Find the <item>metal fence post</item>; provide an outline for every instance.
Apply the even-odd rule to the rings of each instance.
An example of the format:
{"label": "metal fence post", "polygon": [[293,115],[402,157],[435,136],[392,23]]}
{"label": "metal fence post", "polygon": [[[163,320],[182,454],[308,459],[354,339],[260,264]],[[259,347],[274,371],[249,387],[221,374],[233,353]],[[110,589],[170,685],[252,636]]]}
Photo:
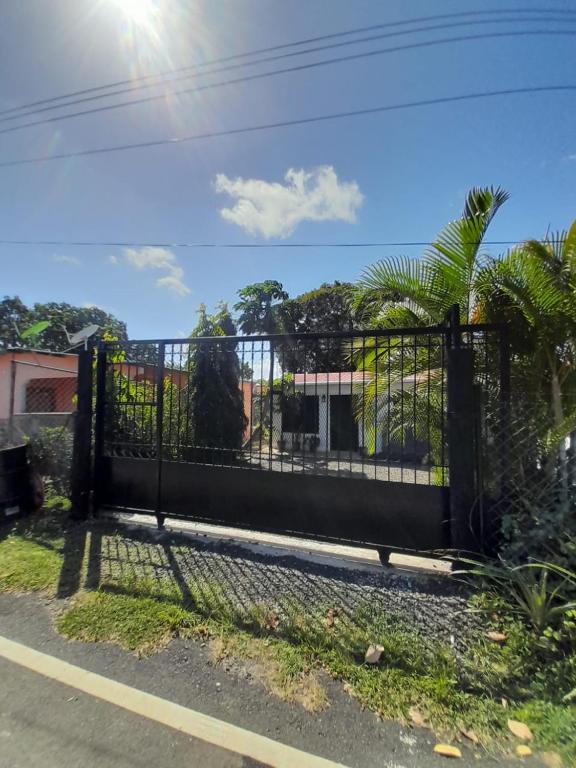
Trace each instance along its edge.
{"label": "metal fence post", "polygon": [[158,361],[156,373],[156,458],[157,462],[156,473],[156,502],[155,509],[158,527],[160,530],[164,525],[165,517],[162,513],[162,480],[163,458],[163,427],[164,405],[164,383],[165,361],[165,343],[161,342],[158,346]]}
{"label": "metal fence post", "polygon": [[102,460],[104,448],[104,436],[106,393],[107,355],[107,351],[103,342],[99,342],[97,353],[96,376],[95,418],[94,425],[94,458],[92,512],[96,516],[100,506],[100,490],[102,486]]}
{"label": "metal fence post", "polygon": [[77,520],[84,520],[88,518],[90,507],[91,473],[92,415],[92,386],[93,348],[89,347],[78,353],[77,386],[77,407],[74,424],[73,450],[71,474],[71,518]]}
{"label": "metal fence post", "polygon": [[268,455],[269,469],[272,470],[273,435],[274,421],[274,362],[275,356],[274,341],[270,338],[270,360],[269,383],[269,438]]}
{"label": "metal fence post", "polygon": [[476,454],[475,443],[474,351],[471,347],[461,347],[461,333],[459,321],[459,313],[455,306],[449,314],[449,323],[447,357],[447,410],[450,504],[450,536],[452,549],[473,551],[478,548],[478,539],[473,518],[474,507],[477,500],[475,461]]}
{"label": "metal fence post", "polygon": [[15,391],[16,385],[17,365],[14,357],[14,353],[12,353],[12,357],[10,371],[10,383],[9,406],[9,422],[8,439],[10,445],[14,445],[15,439],[14,419],[15,403]]}

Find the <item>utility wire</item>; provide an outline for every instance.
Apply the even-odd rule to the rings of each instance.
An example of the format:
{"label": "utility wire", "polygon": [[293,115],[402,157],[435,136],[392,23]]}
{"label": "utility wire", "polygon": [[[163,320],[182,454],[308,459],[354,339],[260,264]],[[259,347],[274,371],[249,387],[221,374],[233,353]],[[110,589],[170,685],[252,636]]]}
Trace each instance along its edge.
{"label": "utility wire", "polygon": [[165,77],[182,72],[197,70],[213,65],[255,56],[302,45],[314,43],[321,41],[373,31],[378,29],[393,28],[405,25],[463,17],[479,17],[491,15],[527,13],[536,14],[559,14],[566,18],[576,15],[576,10],[561,8],[532,8],[518,7],[516,8],[467,11],[426,16],[405,20],[376,24],[335,33],[312,37],[288,43],[272,46],[214,59],[198,64],[163,71],[159,73],[121,80],[98,86],[95,86],[24,104],[1,111],[0,116],[5,115],[38,106],[126,85]]}
{"label": "utility wire", "polygon": [[466,35],[408,44],[343,56],[266,72],[253,74],[216,83],[208,84],[182,89],[169,91],[159,94],[110,105],[105,105],[72,113],[45,118],[15,126],[0,129],[0,134],[10,133],[37,126],[89,115],[166,99],[167,96],[180,96],[232,85],[264,79],[284,74],[289,74],[334,64],[348,62],[380,55],[419,49],[458,42],[468,42],[494,38],[504,38],[530,36],[576,36],[576,30],[535,30],[487,33],[472,35]]}
{"label": "utility wire", "polygon": [[[167,96],[187,94],[212,88],[268,77],[279,74],[391,52],[397,52],[413,48],[501,36],[519,36],[548,34],[547,30],[536,31],[524,30],[518,30],[508,33],[490,33],[429,41],[370,52],[361,53],[348,57],[334,59],[302,65],[298,67],[247,76],[214,84],[209,84],[188,89],[166,90],[159,94],[144,98],[107,105],[91,110],[82,111],[26,123],[0,131],[5,133],[45,123],[58,121],[85,115],[163,99]],[[270,56],[256,61],[233,64],[211,70],[201,74],[212,75],[253,65],[257,65],[294,57],[298,57],[337,48],[366,43],[388,38],[467,26],[475,26],[489,24],[547,22],[576,23],[576,14],[572,20],[561,17],[540,17],[505,19],[501,18],[463,21],[449,24],[441,24],[379,34],[353,40],[347,40],[322,46]],[[198,75],[186,74],[157,82],[140,85],[133,85],[114,92],[88,96],[70,101],[64,104],[47,106],[2,117],[4,113],[0,112],[0,123],[18,121],[25,117],[127,94],[147,88],[156,87],[165,82],[174,83],[189,79]],[[572,34],[566,30],[558,30],[557,34]],[[550,30],[549,34],[554,34],[556,30]]]}
{"label": "utility wire", "polygon": [[[141,248],[145,247],[173,249],[177,248],[188,249],[299,249],[322,248],[362,248],[434,246],[438,241],[355,242],[335,242],[313,243],[306,242],[286,243],[225,243],[203,242],[169,242],[91,241],[37,240],[12,240],[0,239],[0,246],[14,245],[19,246],[28,246],[97,247]],[[514,240],[497,240],[465,241],[464,245],[509,246],[525,242],[526,238]],[[546,238],[537,242],[546,243]]]}
{"label": "utility wire", "polygon": [[0,162],[0,168],[28,165],[63,159],[68,159],[168,145],[172,145],[213,138],[252,133],[268,130],[360,116],[404,110],[437,105],[523,94],[572,92],[576,90],[576,84],[551,85],[504,89],[419,100],[401,103],[313,116],[273,122],[224,130],[163,139],[60,153],[56,154],[10,160]]}

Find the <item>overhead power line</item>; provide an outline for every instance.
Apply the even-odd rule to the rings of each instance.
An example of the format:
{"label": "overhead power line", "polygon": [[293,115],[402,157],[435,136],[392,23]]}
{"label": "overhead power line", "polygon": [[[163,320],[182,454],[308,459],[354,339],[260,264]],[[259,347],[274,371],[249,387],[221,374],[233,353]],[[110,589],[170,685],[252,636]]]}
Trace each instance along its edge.
{"label": "overhead power line", "polygon": [[341,119],[446,104],[524,94],[574,92],[576,88],[576,84],[558,84],[520,88],[512,88],[417,100],[408,102],[299,118],[217,131],[200,133],[192,135],[81,150],[41,156],[4,161],[0,162],[0,168],[36,164],[56,160],[76,158],[139,149],[178,144],[207,139],[251,133]]}
{"label": "overhead power line", "polygon": [[[450,43],[487,39],[494,37],[517,37],[548,34],[570,35],[576,32],[564,30],[517,30],[501,33],[487,33],[438,39],[361,53],[264,73],[259,73],[217,83],[176,90],[166,90],[159,94],[132,100],[120,102],[88,110],[84,110],[21,124],[14,127],[3,129],[0,133],[6,133],[47,123],[59,121],[86,115],[164,99],[168,96],[190,94],[195,92],[269,77],[281,74],[379,55]],[[232,64],[202,73],[204,75],[214,75],[252,65],[257,65],[311,54],[342,47],[372,42],[383,39],[432,31],[444,30],[466,26],[476,26],[486,24],[548,22],[576,23],[576,14],[574,18],[552,17],[503,18],[461,21],[456,23],[435,25],[379,34],[271,56],[256,61]],[[25,117],[40,114],[121,95],[160,85],[165,82],[172,83],[196,77],[198,73],[184,75],[141,85],[133,85],[114,92],[87,96],[69,101],[64,104],[45,106],[2,117],[4,113],[0,112],[0,123],[19,121]]]}
{"label": "overhead power line", "polygon": [[[17,246],[76,247],[160,248],[171,249],[298,249],[325,248],[369,248],[392,247],[417,247],[433,246],[436,241],[338,242],[312,243],[308,242],[276,243],[227,243],[205,242],[174,242],[114,241],[81,241],[59,240],[14,240],[0,239],[0,246],[12,245]],[[468,245],[505,246],[516,245],[527,238],[520,238],[515,240],[495,240],[467,241],[461,244]],[[537,242],[548,242],[543,239]]]}
{"label": "overhead power line", "polygon": [[576,10],[561,8],[534,8],[516,7],[518,8],[464,11],[454,13],[438,14],[391,22],[381,23],[339,32],[312,37],[274,46],[270,46],[254,50],[208,60],[200,64],[189,65],[135,78],[129,78],[66,93],[56,96],[27,103],[1,111],[0,116],[5,115],[46,104],[123,86],[165,77],[183,72],[197,71],[206,67],[227,62],[256,56],[290,48],[336,38],[373,31],[379,29],[394,28],[419,23],[466,17],[478,17],[502,15],[515,15],[524,13],[535,14],[558,14],[567,19],[576,15]]}

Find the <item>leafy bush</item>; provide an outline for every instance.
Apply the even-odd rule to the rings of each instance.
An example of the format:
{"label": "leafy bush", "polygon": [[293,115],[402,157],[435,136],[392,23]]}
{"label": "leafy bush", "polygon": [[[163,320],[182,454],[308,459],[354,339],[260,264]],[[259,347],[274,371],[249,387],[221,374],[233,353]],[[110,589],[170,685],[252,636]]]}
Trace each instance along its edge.
{"label": "leafy bush", "polygon": [[73,436],[70,430],[60,427],[46,427],[40,429],[38,434],[29,440],[28,447],[30,460],[34,469],[41,475],[49,478],[55,494],[61,496],[70,496],[70,479],[73,445]]}
{"label": "leafy bush", "polygon": [[515,505],[502,516],[502,527],[503,541],[502,556],[508,561],[516,563],[526,562],[527,556],[534,560],[553,562],[576,572],[576,516],[573,511],[576,507],[576,497],[568,508],[558,502],[549,486],[544,486],[540,495],[533,493],[523,506]]}
{"label": "leafy bush", "polygon": [[479,580],[483,586],[493,590],[507,602],[510,611],[522,616],[528,621],[539,636],[547,630],[557,629],[576,609],[576,602],[572,598],[572,594],[576,588],[576,573],[553,563],[527,563],[520,565],[511,565],[502,560],[495,563],[463,559],[463,562],[469,566],[469,570],[456,572]]}
{"label": "leafy bush", "polygon": [[495,697],[504,696],[518,701],[527,701],[534,698],[559,704],[573,701],[576,697],[576,588],[576,573],[553,563],[527,563],[520,565],[512,565],[501,560],[497,563],[468,560],[469,570],[458,572],[478,582],[484,591],[477,593],[471,600],[472,609],[485,614],[491,627],[497,630],[503,642],[494,643],[489,636],[478,641],[462,661],[464,683],[470,689],[477,692],[484,691]]}

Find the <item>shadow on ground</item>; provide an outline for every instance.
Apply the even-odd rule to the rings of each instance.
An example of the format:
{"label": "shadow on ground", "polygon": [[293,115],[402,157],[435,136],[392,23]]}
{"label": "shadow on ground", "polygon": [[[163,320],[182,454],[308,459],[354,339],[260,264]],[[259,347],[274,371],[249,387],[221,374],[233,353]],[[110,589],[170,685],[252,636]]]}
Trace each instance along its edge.
{"label": "shadow on ground", "polygon": [[426,638],[447,642],[457,646],[464,646],[476,621],[466,609],[466,595],[458,585],[445,577],[423,576],[384,568],[380,573],[355,570],[310,562],[288,555],[277,556],[227,542],[206,542],[177,533],[159,532],[110,520],[97,520],[86,523],[69,523],[47,518],[35,520],[23,520],[0,529],[0,538],[12,530],[17,530],[41,545],[53,548],[55,539],[59,538],[63,560],[57,591],[57,598],[69,598],[82,589],[102,589],[118,593],[134,594],[135,585],[145,584],[148,592],[156,597],[193,608],[201,604],[239,618],[256,607],[282,618],[286,614],[303,617],[325,617],[330,613],[364,630],[383,612],[400,624]]}

